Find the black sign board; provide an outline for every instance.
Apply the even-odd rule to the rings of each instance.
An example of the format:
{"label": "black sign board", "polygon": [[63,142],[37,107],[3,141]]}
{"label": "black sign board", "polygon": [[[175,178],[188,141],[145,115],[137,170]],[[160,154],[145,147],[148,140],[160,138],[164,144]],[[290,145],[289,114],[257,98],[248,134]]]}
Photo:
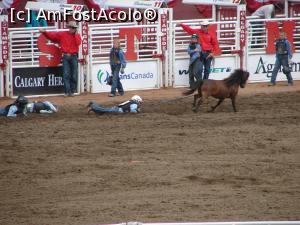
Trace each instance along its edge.
{"label": "black sign board", "polygon": [[28,68],[13,68],[12,72],[13,74],[12,78],[13,78],[12,82],[13,88],[13,96],[24,95],[40,95],[55,94],[59,94],[64,93],[63,78],[63,71],[62,67],[32,67]]}

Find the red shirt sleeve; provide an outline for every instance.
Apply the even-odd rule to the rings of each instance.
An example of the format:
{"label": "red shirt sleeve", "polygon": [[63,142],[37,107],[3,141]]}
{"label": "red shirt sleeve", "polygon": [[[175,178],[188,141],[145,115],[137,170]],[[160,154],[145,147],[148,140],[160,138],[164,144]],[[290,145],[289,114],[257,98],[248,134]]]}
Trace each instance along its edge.
{"label": "red shirt sleeve", "polygon": [[82,41],[81,36],[78,34],[76,34],[75,37],[76,45],[79,46],[80,46],[80,45]]}
{"label": "red shirt sleeve", "polygon": [[47,31],[43,32],[43,33],[47,38],[53,42],[59,43],[61,39],[61,37],[60,32],[48,32]]}
{"label": "red shirt sleeve", "polygon": [[185,31],[191,35],[199,32],[197,32],[198,30],[197,29],[193,29],[189,26],[181,23],[180,25]]}

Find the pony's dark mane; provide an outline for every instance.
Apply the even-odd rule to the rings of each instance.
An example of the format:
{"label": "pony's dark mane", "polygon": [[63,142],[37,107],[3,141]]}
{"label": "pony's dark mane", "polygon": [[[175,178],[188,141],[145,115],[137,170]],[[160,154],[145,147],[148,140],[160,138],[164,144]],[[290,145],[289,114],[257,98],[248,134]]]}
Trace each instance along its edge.
{"label": "pony's dark mane", "polygon": [[236,69],[230,76],[224,79],[224,81],[227,86],[231,86],[236,84],[240,84],[243,80],[244,71],[240,69]]}

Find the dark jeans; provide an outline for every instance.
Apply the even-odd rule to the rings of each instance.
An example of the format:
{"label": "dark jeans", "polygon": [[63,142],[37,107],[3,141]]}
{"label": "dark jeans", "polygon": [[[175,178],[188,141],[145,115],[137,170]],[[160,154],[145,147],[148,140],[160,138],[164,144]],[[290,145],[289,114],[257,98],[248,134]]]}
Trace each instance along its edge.
{"label": "dark jeans", "polygon": [[195,83],[195,78],[196,80],[196,82],[202,79],[203,65],[199,58],[195,60],[189,67],[189,84],[191,88],[193,87]]}
{"label": "dark jeans", "polygon": [[210,70],[212,59],[213,58],[208,58],[207,60],[207,56],[211,53],[209,52],[201,52],[201,59],[204,67],[204,71],[203,80],[207,79],[209,78]]}
{"label": "dark jeans", "polygon": [[0,108],[0,116],[6,116],[7,114],[6,110],[3,108],[4,109]]}
{"label": "dark jeans", "polygon": [[[276,79],[279,69],[280,71],[281,66],[285,67],[289,67],[288,60],[288,55],[277,55],[276,58],[275,65],[273,70],[271,79],[271,83],[275,84],[276,83]],[[290,71],[286,76],[289,84],[292,84],[293,82],[292,76]]]}
{"label": "dark jeans", "polygon": [[66,94],[73,93],[77,92],[77,86],[78,68],[78,59],[77,55],[70,55],[64,54],[63,57],[63,74],[64,86],[64,90]]}
{"label": "dark jeans", "polygon": [[113,65],[111,66],[112,70],[112,76],[113,74],[112,83],[111,90],[111,94],[116,94],[116,88],[121,96],[122,94],[123,96],[124,92],[123,87],[121,82],[120,81],[119,73],[121,68],[121,64],[117,64],[119,65]]}
{"label": "dark jeans", "polygon": [[94,111],[96,113],[120,113],[120,112],[119,108],[115,106],[111,108],[106,108],[101,105],[94,103],[93,103],[91,107],[92,111]]}

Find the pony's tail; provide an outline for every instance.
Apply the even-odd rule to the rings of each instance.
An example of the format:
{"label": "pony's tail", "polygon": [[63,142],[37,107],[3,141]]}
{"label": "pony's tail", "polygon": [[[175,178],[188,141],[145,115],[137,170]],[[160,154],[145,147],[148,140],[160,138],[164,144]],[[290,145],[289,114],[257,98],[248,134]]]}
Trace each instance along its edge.
{"label": "pony's tail", "polygon": [[186,96],[191,94],[195,92],[201,85],[202,87],[203,81],[204,80],[198,80],[191,89],[188,90],[183,92],[182,94]]}

